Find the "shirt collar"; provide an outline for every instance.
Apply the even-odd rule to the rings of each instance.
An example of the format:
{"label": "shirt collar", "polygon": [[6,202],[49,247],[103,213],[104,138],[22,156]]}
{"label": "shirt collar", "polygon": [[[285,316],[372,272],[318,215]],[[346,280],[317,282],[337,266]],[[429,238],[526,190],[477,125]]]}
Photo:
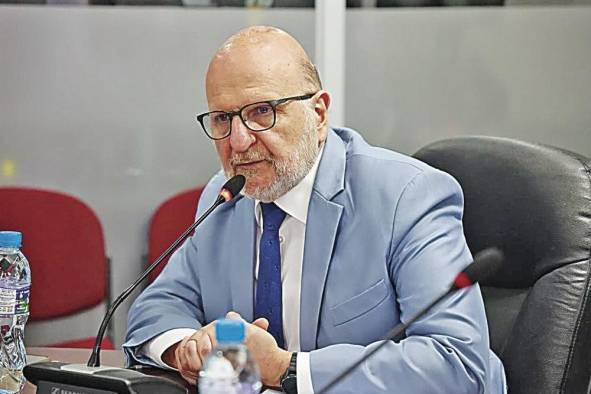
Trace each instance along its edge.
{"label": "shirt collar", "polygon": [[[306,224],[310,198],[313,189],[315,177],[317,173],[320,160],[324,150],[324,146],[323,144],[314,164],[308,173],[297,185],[274,201],[275,204],[290,216],[304,224]],[[255,199],[255,216],[259,225],[262,223],[261,216],[260,201]]]}

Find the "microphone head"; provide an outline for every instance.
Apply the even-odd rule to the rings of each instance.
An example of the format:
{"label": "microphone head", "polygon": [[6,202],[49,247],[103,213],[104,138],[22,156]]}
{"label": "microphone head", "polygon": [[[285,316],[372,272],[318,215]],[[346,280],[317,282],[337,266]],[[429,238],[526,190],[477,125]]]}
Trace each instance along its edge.
{"label": "microphone head", "polygon": [[223,186],[220,192],[220,196],[224,199],[224,202],[227,202],[231,200],[237,195],[238,195],[245,185],[246,179],[243,175],[236,175],[229,179]]}
{"label": "microphone head", "polygon": [[504,255],[500,249],[494,247],[485,249],[475,255],[473,262],[465,270],[458,274],[454,282],[454,288],[461,288],[468,287],[477,282],[485,281],[498,271],[501,266],[504,259]]}

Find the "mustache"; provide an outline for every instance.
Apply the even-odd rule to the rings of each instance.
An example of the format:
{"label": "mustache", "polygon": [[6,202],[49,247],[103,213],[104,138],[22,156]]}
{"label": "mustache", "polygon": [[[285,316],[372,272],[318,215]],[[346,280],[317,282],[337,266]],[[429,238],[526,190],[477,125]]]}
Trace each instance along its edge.
{"label": "mustache", "polygon": [[233,168],[237,165],[258,161],[264,161],[273,162],[273,160],[269,157],[263,153],[258,151],[246,151],[248,152],[239,153],[232,156],[229,161],[229,163]]}

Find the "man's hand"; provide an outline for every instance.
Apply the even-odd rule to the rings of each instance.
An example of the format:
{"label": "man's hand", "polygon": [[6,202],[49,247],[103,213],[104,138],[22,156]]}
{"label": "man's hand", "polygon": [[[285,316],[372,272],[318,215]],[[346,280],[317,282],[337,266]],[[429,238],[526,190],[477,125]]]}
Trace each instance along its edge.
{"label": "man's hand", "polygon": [[194,385],[196,384],[197,376],[203,365],[204,360],[216,344],[215,339],[215,321],[198,330],[193,335],[184,337],[183,340],[169,347],[162,355],[162,360],[171,367],[176,368],[185,380]]}
{"label": "man's hand", "polygon": [[[292,353],[279,348],[273,336],[266,331],[269,324],[265,318],[256,319],[252,324],[245,322],[246,334],[246,345],[254,361],[259,367],[261,380],[264,385],[275,387],[280,386],[280,377],[287,370]],[[215,336],[215,321],[198,330],[192,336],[187,336],[181,341],[169,347],[162,355],[162,359],[165,363],[178,370],[182,377],[195,386],[198,374],[202,367],[205,359],[216,345]],[[237,312],[229,312],[225,317],[231,319],[243,319]]]}
{"label": "man's hand", "polygon": [[[246,345],[254,362],[258,365],[260,373],[261,380],[264,385],[272,387],[279,387],[282,374],[286,371],[289,366],[291,356],[291,352],[279,348],[275,339],[267,330],[269,324],[267,320],[263,318],[259,318],[251,324],[246,323]],[[233,319],[241,319],[240,315],[235,312],[229,312],[226,317]]]}

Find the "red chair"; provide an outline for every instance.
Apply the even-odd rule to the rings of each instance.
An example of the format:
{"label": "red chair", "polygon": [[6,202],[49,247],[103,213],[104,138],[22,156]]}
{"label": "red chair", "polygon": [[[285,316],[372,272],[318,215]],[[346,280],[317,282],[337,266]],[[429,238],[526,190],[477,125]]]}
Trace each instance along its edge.
{"label": "red chair", "polygon": [[[63,331],[57,322],[72,315],[91,309],[104,302],[108,303],[109,272],[104,240],[101,225],[93,210],[79,199],[59,192],[29,188],[13,187],[0,187],[0,229],[19,231],[23,233],[23,251],[30,263],[32,274],[32,286],[30,296],[30,327],[38,323],[43,327],[43,332],[36,332],[34,338],[37,345],[84,348],[93,347],[95,337],[70,339],[68,336],[58,343],[43,343],[44,339],[39,337],[60,337],[61,333],[46,333],[48,329]],[[114,349],[113,343],[107,337],[103,343],[103,348]],[[97,330],[100,321],[96,321]]]}
{"label": "red chair", "polygon": [[[179,193],[165,200],[155,211],[150,221],[148,233],[148,256],[147,254],[148,265],[154,262],[178,237],[183,232],[194,222],[197,204],[204,187],[197,187]],[[149,281],[152,282],[162,270],[169,260],[167,259],[149,275]]]}

